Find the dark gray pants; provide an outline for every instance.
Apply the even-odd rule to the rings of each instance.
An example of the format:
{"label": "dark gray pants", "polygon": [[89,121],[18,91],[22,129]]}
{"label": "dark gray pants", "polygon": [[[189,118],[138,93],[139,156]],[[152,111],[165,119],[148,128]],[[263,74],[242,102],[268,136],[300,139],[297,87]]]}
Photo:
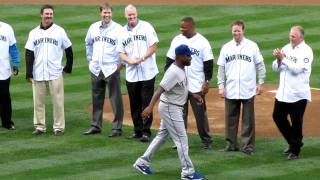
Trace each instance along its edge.
{"label": "dark gray pants", "polygon": [[124,114],[122,98],[120,86],[120,75],[119,71],[116,71],[112,74],[106,78],[104,76],[102,72],[102,70],[97,78],[93,73],[91,73],[92,91],[93,112],[92,117],[92,121],[91,126],[96,128],[98,130],[102,130],[102,119],[103,109],[105,97],[106,86],[108,86],[109,97],[111,104],[112,109],[114,114],[114,118],[112,122],[112,131],[121,131],[122,129],[123,118]]}
{"label": "dark gray pants", "polygon": [[185,124],[186,129],[187,129],[188,115],[188,102],[189,100],[195,117],[198,131],[198,133],[201,139],[202,143],[207,144],[211,144],[212,142],[211,136],[210,133],[208,120],[206,107],[205,96],[200,93],[196,93],[200,95],[201,95],[203,99],[203,103],[199,104],[197,102],[192,96],[188,96],[188,99],[185,105],[184,106],[183,116]]}
{"label": "dark gray pants", "polygon": [[242,125],[241,129],[242,145],[242,149],[244,150],[249,148],[253,150],[254,150],[255,144],[255,124],[254,101],[254,95],[252,98],[248,99],[225,99],[225,133],[227,144],[227,148],[234,149],[238,149],[237,138],[237,134],[238,130],[240,113],[241,105],[242,103]]}

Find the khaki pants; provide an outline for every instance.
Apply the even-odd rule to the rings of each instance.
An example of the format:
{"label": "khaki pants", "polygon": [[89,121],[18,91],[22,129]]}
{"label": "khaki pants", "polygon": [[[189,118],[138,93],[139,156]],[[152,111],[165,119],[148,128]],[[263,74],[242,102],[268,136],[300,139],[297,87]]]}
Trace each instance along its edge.
{"label": "khaki pants", "polygon": [[42,131],[46,131],[45,118],[45,102],[46,94],[48,90],[52,98],[53,108],[53,130],[55,131],[59,130],[64,132],[65,126],[64,103],[64,91],[63,76],[61,75],[58,79],[47,81],[33,81],[32,85],[33,89],[34,112],[34,128]]}

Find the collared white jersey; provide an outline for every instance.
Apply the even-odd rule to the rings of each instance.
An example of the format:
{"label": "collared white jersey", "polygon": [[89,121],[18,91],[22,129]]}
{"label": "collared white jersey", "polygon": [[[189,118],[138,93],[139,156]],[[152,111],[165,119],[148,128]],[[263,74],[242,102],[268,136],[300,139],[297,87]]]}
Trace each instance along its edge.
{"label": "collared white jersey", "polygon": [[[118,51],[127,54],[130,58],[135,57],[142,58],[146,53],[149,48],[154,44],[159,42],[157,35],[152,25],[147,22],[142,20],[138,20],[138,24],[132,29],[129,28],[127,23],[124,27],[129,34],[131,38],[130,43],[124,43],[119,47]],[[144,81],[149,80],[155,77],[159,73],[156,61],[156,52],[149,57],[142,62],[138,64],[134,65],[126,63],[126,80],[129,82],[133,82]]]}
{"label": "collared white jersey", "polygon": [[160,100],[165,102],[168,103],[182,106],[186,103],[188,92],[186,75],[184,69],[182,69],[173,63],[167,70],[164,75],[162,81],[161,79],[160,85],[163,89],[164,87],[165,92],[161,93]]}
{"label": "collared white jersey", "polygon": [[237,44],[235,40],[232,40],[225,44],[221,49],[217,65],[224,67],[225,71],[225,97],[229,99],[248,99],[256,95],[256,73],[256,64],[263,62],[263,58],[261,54],[257,44],[249,39],[243,38],[240,44]]}
{"label": "collared white jersey", "polygon": [[9,24],[2,22],[0,22],[0,80],[4,80],[9,78],[12,75],[10,61],[9,47],[16,43],[16,38],[15,40],[14,32],[12,28]]}
{"label": "collared white jersey", "polygon": [[169,49],[166,56],[174,60],[176,56],[175,55],[175,48],[182,44],[185,44],[189,46],[190,50],[194,53],[192,56],[191,65],[189,66],[185,66],[185,69],[188,81],[188,90],[193,93],[200,92],[205,81],[204,66],[204,62],[209,60],[213,60],[214,58],[211,46],[209,42],[205,37],[198,33],[195,33],[197,34],[190,38],[186,37],[181,34],[177,35],[172,41]]}
{"label": "collared white jersey", "polygon": [[288,44],[281,49],[282,53],[284,53],[285,57],[281,62],[279,67],[277,60],[274,60],[272,66],[273,70],[280,72],[280,76],[279,87],[277,91],[276,98],[279,101],[291,103],[304,99],[311,101],[311,93],[310,89],[309,80],[311,74],[311,70],[313,59],[313,52],[311,48],[303,41],[298,45],[294,48],[292,48],[291,44]]}
{"label": "collared white jersey", "polygon": [[63,68],[62,62],[63,54],[64,49],[69,48],[72,44],[63,28],[55,24],[54,23],[51,27],[45,30],[40,28],[40,25],[30,31],[28,39],[25,48],[29,50],[34,52],[35,60],[33,66],[33,79],[37,81],[45,81],[57,79],[62,74]]}
{"label": "collared white jersey", "polygon": [[128,36],[126,32],[121,25],[111,20],[106,27],[102,27],[102,21],[99,21],[92,24],[88,30],[85,40],[86,48],[86,55],[89,62],[89,68],[90,72],[96,76],[100,75],[99,74],[101,70],[106,78],[117,70],[117,67],[120,63],[119,56],[119,52],[116,51],[117,46],[122,42],[124,38]]}

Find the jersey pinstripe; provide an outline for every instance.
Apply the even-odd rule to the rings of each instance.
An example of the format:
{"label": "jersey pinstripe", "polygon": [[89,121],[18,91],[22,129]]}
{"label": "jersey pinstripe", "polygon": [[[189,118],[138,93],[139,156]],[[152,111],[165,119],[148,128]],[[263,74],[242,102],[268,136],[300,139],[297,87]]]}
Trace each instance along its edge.
{"label": "jersey pinstripe", "polygon": [[123,40],[127,35],[122,26],[115,22],[111,20],[106,28],[102,28],[102,22],[100,21],[93,23],[90,27],[88,31],[85,39],[86,47],[86,56],[90,63],[89,66],[89,70],[96,76],[100,75],[99,74],[101,70],[106,78],[117,70],[117,65],[120,64],[119,56],[119,52],[116,51],[117,48]]}
{"label": "jersey pinstripe", "polygon": [[25,48],[29,50],[34,52],[35,59],[33,69],[33,79],[37,81],[45,81],[57,79],[61,76],[63,69],[62,62],[63,54],[63,50],[71,46],[72,44],[63,28],[55,24],[54,23],[51,27],[45,30],[40,28],[40,25],[30,31],[28,39]]}
{"label": "jersey pinstripe", "polygon": [[220,52],[219,58],[217,64],[224,67],[226,76],[225,85],[225,94],[226,98],[231,99],[248,99],[252,97],[256,94],[256,64],[263,62],[263,58],[261,54],[257,44],[249,39],[244,38],[239,45],[233,40],[230,41],[223,46]]}
{"label": "jersey pinstripe", "polygon": [[15,40],[14,32],[12,28],[9,24],[2,22],[0,22],[0,80],[4,80],[9,78],[12,74],[11,70],[10,61],[9,47],[14,44],[16,43],[16,38]]}
{"label": "jersey pinstripe", "polygon": [[188,85],[188,90],[193,93],[196,93],[201,91],[203,85],[205,80],[204,67],[203,63],[204,61],[213,60],[214,58],[212,51],[211,46],[208,40],[200,34],[196,33],[197,34],[190,38],[185,37],[181,34],[177,35],[172,41],[169,49],[166,56],[172,59],[175,59],[175,48],[182,44],[184,44],[188,45],[191,50],[194,54],[195,55],[192,55],[191,65],[190,66],[186,66],[185,69],[187,75]]}
{"label": "jersey pinstripe", "polygon": [[304,99],[311,101],[311,94],[309,82],[309,78],[310,78],[313,59],[313,51],[304,41],[294,48],[292,48],[291,44],[288,44],[281,49],[282,53],[284,53],[285,57],[282,61],[279,67],[278,66],[277,60],[273,61],[272,67],[274,71],[280,72],[280,78],[279,87],[276,96],[277,100],[290,103],[298,101]]}
{"label": "jersey pinstripe", "polygon": [[[121,46],[118,50],[119,52],[126,53],[130,57],[137,57],[142,58],[146,53],[149,48],[154,44],[159,42],[157,35],[152,25],[147,22],[142,20],[138,20],[138,24],[132,29],[129,28],[127,24],[123,27],[128,31],[132,41],[124,46]],[[126,80],[129,82],[133,82],[144,81],[149,80],[155,77],[159,73],[156,61],[156,53],[146,59],[142,62],[136,65],[126,63]]]}

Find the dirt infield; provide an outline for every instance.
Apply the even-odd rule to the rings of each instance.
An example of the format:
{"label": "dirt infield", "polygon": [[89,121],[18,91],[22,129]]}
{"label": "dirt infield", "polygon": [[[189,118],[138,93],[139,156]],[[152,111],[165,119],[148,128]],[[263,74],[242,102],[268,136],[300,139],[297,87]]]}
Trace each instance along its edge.
{"label": "dirt infield", "polygon": [[130,3],[135,4],[315,4],[319,3],[319,0],[235,0],[209,0],[195,1],[197,2],[190,0],[109,0],[103,1],[105,0],[89,0],[91,1],[85,0],[50,0],[50,2],[48,2],[40,0],[0,0],[0,3],[13,4],[41,4],[45,3],[58,4],[99,4],[103,2],[109,2],[113,4],[126,4]]}
{"label": "dirt infield", "polygon": [[[272,115],[274,100],[275,93],[270,91],[277,89],[276,85],[264,85],[265,91],[262,95],[256,96],[255,102],[256,122],[256,132],[257,136],[278,136],[280,135],[272,119]],[[224,99],[219,97],[217,89],[211,88],[206,98],[208,115],[209,119],[210,129],[213,134],[224,134]],[[304,136],[320,136],[318,116],[316,115],[319,111],[320,103],[320,90],[312,90],[312,95],[313,101],[307,105],[307,109],[305,114],[304,123]],[[130,110],[129,100],[127,95],[123,96],[125,113],[124,124],[128,125],[132,125]],[[195,120],[191,109],[190,107],[189,113],[188,132],[196,133],[197,132]],[[110,120],[113,116],[111,109],[110,104],[108,100],[106,100],[104,110],[104,118]],[[160,123],[160,119],[159,115],[157,111],[157,106],[154,109],[154,117],[153,128],[158,128]],[[91,113],[93,107],[90,105],[88,109]]]}

